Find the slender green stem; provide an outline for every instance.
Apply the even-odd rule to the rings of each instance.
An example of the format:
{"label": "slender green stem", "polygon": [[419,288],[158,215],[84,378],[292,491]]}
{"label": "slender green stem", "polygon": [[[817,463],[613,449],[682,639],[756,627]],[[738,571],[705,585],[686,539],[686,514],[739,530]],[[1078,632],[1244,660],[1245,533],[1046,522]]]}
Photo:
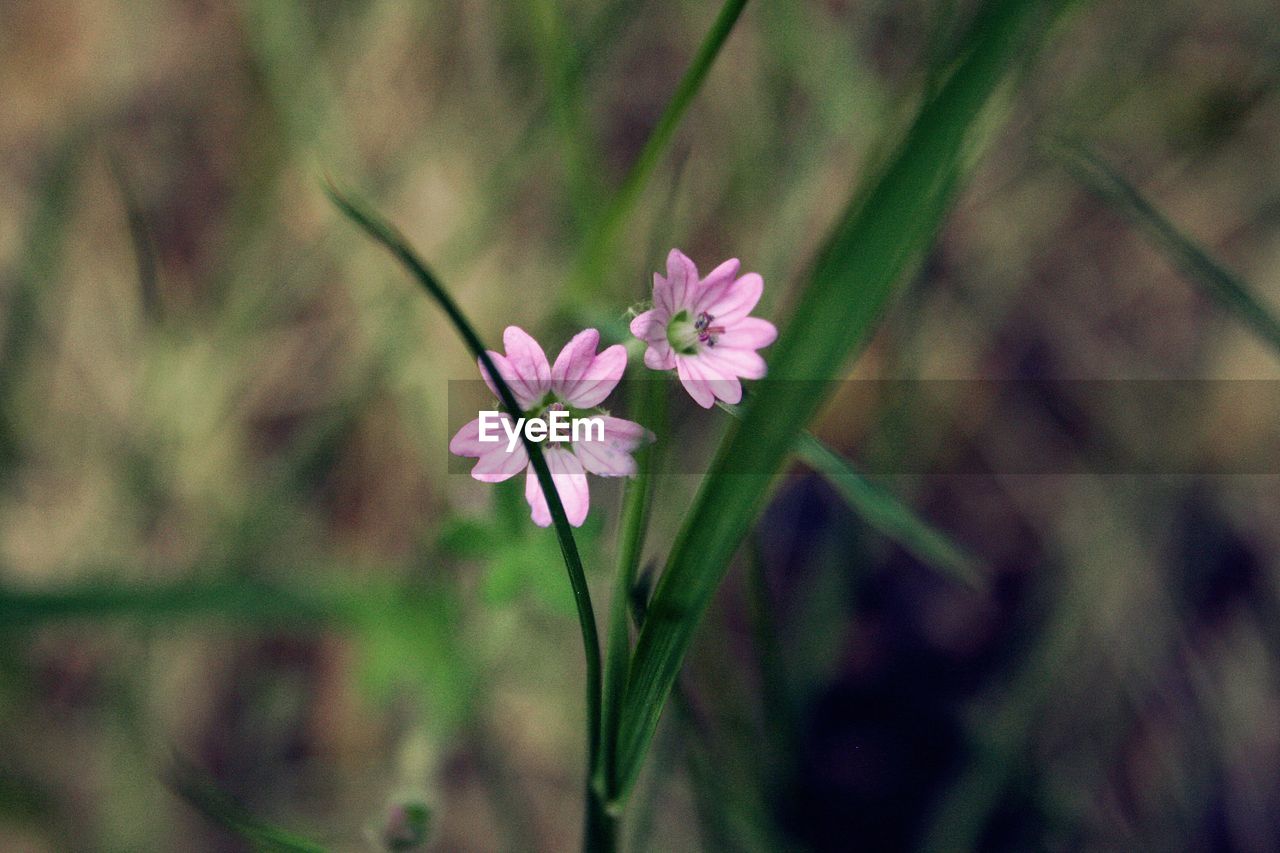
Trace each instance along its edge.
{"label": "slender green stem", "polygon": [[726,0],[716,18],[641,151],[585,245],[571,280],[571,291],[579,295],[585,287],[599,280],[599,271],[608,257],[627,218],[636,203],[690,104],[700,89],[711,67],[745,7],[747,0]]}
{"label": "slender green stem", "polygon": [[[607,644],[603,707],[601,763],[595,781],[596,789],[610,804],[611,811],[617,812],[621,805],[613,802],[616,792],[612,787],[616,769],[617,737],[630,657],[629,609],[631,596],[643,551],[652,493],[651,484],[658,460],[658,447],[650,446],[639,451],[637,477],[626,486],[619,539],[617,577],[612,599]],[[657,435],[664,434],[666,384],[664,380],[647,380],[636,383],[636,404],[634,417]]]}
{"label": "slender green stem", "polygon": [[[588,726],[588,769],[586,783],[587,813],[585,819],[587,846],[592,846],[593,798],[591,780],[598,758],[601,712],[601,652],[595,619],[584,569],[564,508],[540,446],[522,433],[523,442],[538,481],[545,495],[571,584],[580,623],[586,667],[586,695]],[[469,349],[480,361],[491,378],[506,409],[519,418],[523,413],[513,393],[497,369],[480,338],[449,294],[411,248],[406,239],[384,220],[340,194],[332,185],[326,185],[326,192],[335,205],[347,216],[392,253],[413,275],[444,311]]]}

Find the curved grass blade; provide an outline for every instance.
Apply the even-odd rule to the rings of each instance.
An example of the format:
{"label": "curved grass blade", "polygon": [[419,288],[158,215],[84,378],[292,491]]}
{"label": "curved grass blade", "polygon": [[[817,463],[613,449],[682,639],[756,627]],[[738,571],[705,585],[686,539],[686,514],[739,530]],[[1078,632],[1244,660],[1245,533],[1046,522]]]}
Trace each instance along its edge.
{"label": "curved grass blade", "polygon": [[808,380],[836,377],[850,354],[866,339],[897,281],[922,257],[949,206],[984,106],[1025,49],[1034,49],[1065,4],[1064,0],[999,0],[983,10],[983,18],[970,30],[966,50],[935,96],[926,99],[908,133],[866,194],[858,193],[818,257],[790,324],[777,341],[770,372],[776,380],[762,382],[721,446],[671,554],[648,611],[632,661],[619,738],[619,774],[613,787],[622,797],[633,783],[696,627],[773,480],[773,473],[779,470],[797,437],[825,397]]}
{"label": "curved grass blade", "polygon": [[1134,223],[1155,248],[1163,254],[1191,281],[1202,289],[1206,295],[1245,324],[1260,338],[1280,354],[1280,321],[1254,296],[1252,287],[1239,277],[1216,262],[1201,246],[1184,234],[1152,205],[1137,189],[1106,163],[1081,145],[1064,142],[1049,145],[1050,150],[1076,179],[1102,200]]}
{"label": "curved grass blade", "polygon": [[[588,771],[587,776],[588,822],[602,818],[590,807],[596,803],[590,779],[597,765],[599,751],[602,686],[600,644],[584,568],[562,503],[539,444],[522,434],[522,439],[537,478],[546,498],[572,588],[579,619],[585,656],[588,729]],[[519,418],[522,411],[513,393],[497,369],[478,335],[449,294],[403,238],[389,223],[340,193],[334,186],[326,184],[326,193],[341,212],[387,249],[402,263],[445,313],[474,356],[480,361],[491,378],[507,411]]]}
{"label": "curved grass blade", "polygon": [[[639,451],[637,476],[625,486],[618,554],[618,573],[611,606],[604,683],[602,722],[602,756],[595,784],[608,797],[608,782],[615,776],[617,735],[630,658],[629,608],[643,550],[652,499],[651,481],[657,465],[658,448],[650,444]],[[663,435],[666,415],[666,382],[659,380],[646,380],[633,384],[639,393],[634,418],[657,435]]]}
{"label": "curved grass blade", "polygon": [[90,582],[56,590],[30,591],[0,589],[0,628],[36,626],[52,621],[83,619],[127,618],[156,623],[168,623],[176,620],[214,616],[255,623],[292,624],[351,620],[354,616],[342,591],[333,594],[301,593],[278,586],[239,579],[223,581],[139,585]]}
{"label": "curved grass blade", "polygon": [[982,588],[986,582],[977,561],[947,536],[922,519],[888,490],[865,477],[846,460],[809,432],[803,431],[794,444],[797,456],[832,485],[851,508],[871,527],[900,545],[924,563],[940,570],[952,578],[972,588]]}
{"label": "curved grass blade", "polygon": [[704,82],[711,67],[745,7],[747,0],[726,0],[636,160],[603,213],[584,247],[571,281],[573,295],[581,296],[586,285],[601,279],[600,273],[615,244],[626,219],[634,207],[687,109]]}
{"label": "curved grass blade", "polygon": [[[976,560],[951,539],[924,520],[889,491],[858,472],[851,463],[807,430],[802,430],[796,439],[793,448],[797,457],[832,485],[850,508],[875,530],[900,545],[923,562],[942,571],[954,579],[972,588],[982,588],[985,584],[985,579]],[[720,403],[720,408],[737,417],[741,417],[741,407]]]}
{"label": "curved grass blade", "polygon": [[184,760],[175,758],[168,774],[170,787],[185,801],[208,819],[247,841],[254,850],[264,853],[325,853],[327,848],[295,834],[258,819]]}

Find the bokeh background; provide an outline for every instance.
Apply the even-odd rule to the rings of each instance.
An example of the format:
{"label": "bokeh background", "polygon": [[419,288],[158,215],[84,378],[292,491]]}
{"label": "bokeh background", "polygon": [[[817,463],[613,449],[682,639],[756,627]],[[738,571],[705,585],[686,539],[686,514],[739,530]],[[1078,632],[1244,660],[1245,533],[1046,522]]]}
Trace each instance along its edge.
{"label": "bokeh background", "polygon": [[[583,710],[578,632],[553,535],[532,526],[520,494],[448,473],[447,382],[476,375],[462,345],[399,268],[331,208],[321,189],[326,176],[376,202],[430,261],[490,342],[515,322],[554,347],[588,322],[615,341],[672,244],[707,268],[734,255],[768,283],[760,313],[782,323],[806,264],[975,5],[942,1],[750,3],[602,269],[575,277],[584,236],[632,163],[718,10],[711,0],[396,3],[379,0],[10,0],[0,6],[0,849],[15,850],[237,850],[246,826],[275,825],[337,850],[379,849],[417,803],[431,809],[429,850],[573,850],[579,837]],[[1277,358],[1041,144],[1057,134],[1081,139],[1275,308],[1280,308],[1280,18],[1270,0],[1141,3],[1080,2],[1000,100],[990,143],[924,266],[901,292],[852,378],[1017,380],[998,394],[955,400],[943,426],[903,405],[838,393],[814,429],[836,449],[877,467],[886,486],[975,555],[983,580],[974,588],[947,577],[873,531],[820,479],[798,465],[788,472],[702,626],[627,823],[633,850],[1277,849],[1280,840],[1280,469],[1129,472],[1066,462],[1030,476],[999,464],[1007,441],[1033,456],[1141,437],[1148,424],[1120,418],[1069,380],[1212,380],[1179,431],[1198,446],[1277,447],[1276,388],[1260,382],[1257,400],[1213,392],[1241,379],[1280,380]],[[598,483],[582,540],[600,612],[606,612],[618,490]],[[695,471],[665,472],[646,553],[659,565],[697,482]],[[679,425],[711,442],[728,417],[714,412]],[[1000,423],[1001,443],[972,426]]]}

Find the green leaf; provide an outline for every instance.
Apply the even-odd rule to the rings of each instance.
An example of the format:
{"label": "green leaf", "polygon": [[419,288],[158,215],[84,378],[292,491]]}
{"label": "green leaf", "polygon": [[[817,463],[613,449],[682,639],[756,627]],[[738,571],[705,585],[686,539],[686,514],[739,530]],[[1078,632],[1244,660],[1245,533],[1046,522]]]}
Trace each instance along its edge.
{"label": "green leaf", "polygon": [[996,88],[1024,50],[1033,50],[1065,3],[1061,0],[998,0],[985,8],[954,68],[933,97],[926,99],[908,133],[866,192],[858,192],[818,256],[790,323],[778,340],[771,365],[771,381],[762,382],[723,442],[676,542],[648,610],[631,665],[619,736],[619,769],[611,789],[615,797],[625,796],[636,776],[697,625],[772,482],[798,436],[823,401],[812,380],[836,378],[851,354],[866,341],[892,290],[930,244],[951,201],[982,112]]}
{"label": "green leaf", "polygon": [[1076,178],[1097,196],[1132,221],[1155,248],[1211,299],[1246,325],[1261,339],[1280,354],[1280,323],[1254,295],[1252,287],[1239,277],[1219,264],[1198,244],[1180,231],[1147,200],[1137,189],[1107,164],[1081,145],[1060,142],[1050,146],[1050,150]]}

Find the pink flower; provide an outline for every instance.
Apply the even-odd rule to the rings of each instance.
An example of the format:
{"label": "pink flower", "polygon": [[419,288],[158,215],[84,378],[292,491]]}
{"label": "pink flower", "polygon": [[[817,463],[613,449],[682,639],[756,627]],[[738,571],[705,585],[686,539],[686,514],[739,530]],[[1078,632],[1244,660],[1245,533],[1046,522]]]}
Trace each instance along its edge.
{"label": "pink flower", "polygon": [[[505,355],[490,351],[494,365],[513,393],[528,422],[536,418],[550,420],[562,411],[578,419],[597,419],[602,423],[594,431],[588,422],[573,440],[546,439],[543,452],[571,526],[581,526],[590,507],[586,473],[607,477],[635,476],[636,464],[630,453],[655,437],[639,424],[611,416],[598,409],[624,375],[627,359],[625,348],[616,344],[597,354],[599,335],[595,329],[582,330],[561,351],[552,366],[538,343],[518,326],[508,326],[504,333]],[[488,430],[489,440],[483,440],[481,418],[464,425],[450,441],[450,451],[456,455],[479,459],[470,473],[481,482],[500,482],[526,470],[526,498],[531,507],[533,521],[544,528],[552,523],[548,505],[522,441],[512,439],[517,433],[518,425],[505,410],[498,415],[502,428]],[[490,389],[498,396],[496,387],[480,361],[480,371]]]}
{"label": "pink flower", "polygon": [[698,404],[709,409],[717,399],[735,405],[742,397],[741,379],[759,379],[766,374],[766,364],[756,350],[772,343],[778,334],[773,323],[749,315],[761,296],[764,280],[755,272],[738,277],[739,260],[730,258],[700,280],[695,264],[679,250],[673,249],[667,259],[667,276],[654,275],[654,307],[634,318],[629,330],[648,345],[644,358],[645,365],[656,370],[675,369],[682,384]]}

